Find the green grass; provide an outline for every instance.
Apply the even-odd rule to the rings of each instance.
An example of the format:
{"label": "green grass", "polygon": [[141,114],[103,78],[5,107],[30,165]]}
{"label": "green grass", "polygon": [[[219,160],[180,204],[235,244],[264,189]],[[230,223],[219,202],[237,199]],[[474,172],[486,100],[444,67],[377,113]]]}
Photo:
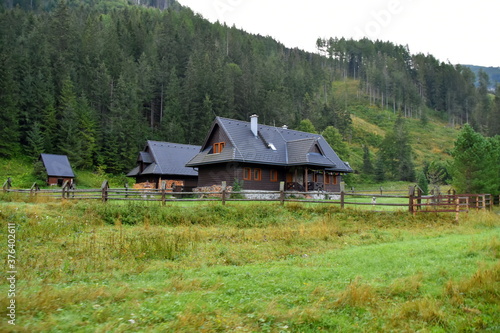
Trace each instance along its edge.
{"label": "green grass", "polygon": [[[4,319],[0,324],[0,331],[27,332],[314,332],[322,331],[337,332],[446,332],[495,331],[499,329],[500,252],[500,224],[497,211],[465,214],[457,225],[451,215],[425,215],[414,217],[405,212],[375,213],[350,209],[341,210],[330,205],[288,203],[283,207],[278,204],[201,204],[185,207],[176,203],[162,208],[159,203],[133,204],[58,201],[34,203],[0,202],[1,238],[6,239],[8,221],[16,223],[18,263],[17,300],[17,326],[11,327]],[[7,282],[2,280],[0,294],[7,295]],[[1,297],[0,306],[5,310],[6,298]]]}

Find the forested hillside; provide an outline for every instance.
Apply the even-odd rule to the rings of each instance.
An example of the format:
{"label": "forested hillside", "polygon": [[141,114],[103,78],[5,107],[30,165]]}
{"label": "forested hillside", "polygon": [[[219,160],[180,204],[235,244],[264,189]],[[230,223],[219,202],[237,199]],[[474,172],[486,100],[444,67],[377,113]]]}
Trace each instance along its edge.
{"label": "forested hillside", "polygon": [[[437,116],[452,126],[468,122],[485,135],[500,134],[500,89],[493,99],[484,85],[474,86],[475,76],[469,68],[439,62],[431,55],[412,55],[408,48],[381,41],[333,39],[317,41],[318,54],[285,47],[271,38],[252,35],[232,27],[209,22],[171,0],[146,1],[147,5],[159,8],[137,6],[123,1],[21,1],[5,0],[0,11],[0,127],[0,155],[5,158],[23,154],[36,156],[41,152],[66,153],[76,168],[99,168],[117,174],[129,170],[146,139],[166,140],[182,143],[201,144],[215,115],[245,120],[255,112],[262,123],[297,128],[308,118],[316,131],[323,132],[329,125],[336,128],[344,140],[375,149],[383,148],[382,137],[359,136],[352,122],[361,123],[365,110],[371,110],[369,116],[387,110],[404,118],[421,118],[424,125],[430,116]],[[403,122],[395,122],[403,129]]]}

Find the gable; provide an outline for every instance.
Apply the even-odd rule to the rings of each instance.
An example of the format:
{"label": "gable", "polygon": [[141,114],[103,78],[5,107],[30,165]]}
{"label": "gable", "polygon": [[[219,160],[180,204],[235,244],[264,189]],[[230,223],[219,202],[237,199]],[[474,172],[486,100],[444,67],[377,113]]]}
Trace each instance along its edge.
{"label": "gable", "polygon": [[317,143],[313,145],[312,145],[308,153],[314,153],[322,155],[324,155],[318,144]]}
{"label": "gable", "polygon": [[230,147],[231,143],[228,136],[224,130],[223,130],[219,124],[215,124],[212,129],[212,130],[209,135],[208,138],[202,147],[202,151],[208,148],[213,148],[214,145],[220,143],[225,143],[224,147]]}

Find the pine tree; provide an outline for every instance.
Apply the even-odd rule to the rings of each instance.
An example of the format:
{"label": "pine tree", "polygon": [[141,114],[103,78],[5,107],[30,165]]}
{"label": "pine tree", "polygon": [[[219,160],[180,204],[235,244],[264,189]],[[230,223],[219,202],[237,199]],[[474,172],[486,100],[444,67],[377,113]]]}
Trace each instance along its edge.
{"label": "pine tree", "polygon": [[380,183],[385,181],[386,179],[386,175],[385,177],[386,172],[386,168],[384,159],[380,153],[377,157],[375,165],[374,174],[375,181]]}
{"label": "pine tree", "polygon": [[428,194],[428,187],[429,183],[427,178],[424,172],[419,172],[418,177],[418,185],[422,191],[423,196]]}
{"label": "pine tree", "polygon": [[409,135],[405,125],[404,120],[400,115],[398,117],[391,132],[387,134],[381,145],[380,152],[381,150],[381,156],[384,160],[388,171],[392,176],[391,178],[395,180],[408,181],[415,181],[415,173]]}
{"label": "pine tree", "polygon": [[16,104],[16,82],[15,82],[10,64],[5,55],[0,53],[0,104],[2,109],[0,113],[0,157],[14,157],[19,150],[19,123],[18,112]]}
{"label": "pine tree", "polygon": [[494,102],[493,102],[489,123],[490,124],[489,131],[489,135],[491,136],[500,135],[500,84],[497,84],[496,86]]}
{"label": "pine tree", "polygon": [[182,119],[182,109],[180,97],[181,97],[181,90],[175,67],[173,68],[169,76],[168,84],[165,95],[164,112],[161,120],[160,137],[164,141],[184,143],[186,142]]}
{"label": "pine tree", "polygon": [[369,148],[367,145],[363,145],[363,160],[362,173],[365,175],[372,175],[374,172],[373,164],[371,160]]}
{"label": "pine tree", "polygon": [[28,152],[31,157],[35,160],[39,158],[40,154],[45,153],[45,142],[43,133],[40,126],[38,122],[35,122],[32,128],[28,133],[27,142],[28,140]]}
{"label": "pine tree", "polygon": [[57,146],[59,152],[67,155],[69,160],[76,166],[81,166],[81,153],[82,139],[79,132],[78,116],[77,112],[78,106],[77,99],[74,90],[73,82],[67,77],[63,82],[63,84],[60,99],[59,111],[61,115],[61,119],[59,123],[59,127]]}
{"label": "pine tree", "polygon": [[322,133],[322,135],[330,146],[331,146],[340,158],[341,160],[345,161],[349,158],[350,152],[349,146],[344,142],[342,136],[338,130],[332,126],[328,126]]}
{"label": "pine tree", "polygon": [[480,193],[497,194],[499,191],[500,177],[500,146],[497,139],[488,140],[479,133],[476,132],[470,125],[466,124],[460,133],[455,143],[455,146],[452,152],[453,160],[452,168],[453,184],[460,193]]}

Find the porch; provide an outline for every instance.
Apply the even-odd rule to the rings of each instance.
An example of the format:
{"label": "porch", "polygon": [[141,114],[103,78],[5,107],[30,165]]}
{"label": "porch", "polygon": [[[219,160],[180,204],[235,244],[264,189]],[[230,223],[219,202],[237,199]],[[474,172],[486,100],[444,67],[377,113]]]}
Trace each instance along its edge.
{"label": "porch", "polygon": [[307,167],[295,167],[287,169],[286,176],[285,191],[292,191],[304,192],[315,191],[321,191],[336,192],[340,191],[340,187],[341,177],[340,173],[331,171],[326,169],[318,169]]}

